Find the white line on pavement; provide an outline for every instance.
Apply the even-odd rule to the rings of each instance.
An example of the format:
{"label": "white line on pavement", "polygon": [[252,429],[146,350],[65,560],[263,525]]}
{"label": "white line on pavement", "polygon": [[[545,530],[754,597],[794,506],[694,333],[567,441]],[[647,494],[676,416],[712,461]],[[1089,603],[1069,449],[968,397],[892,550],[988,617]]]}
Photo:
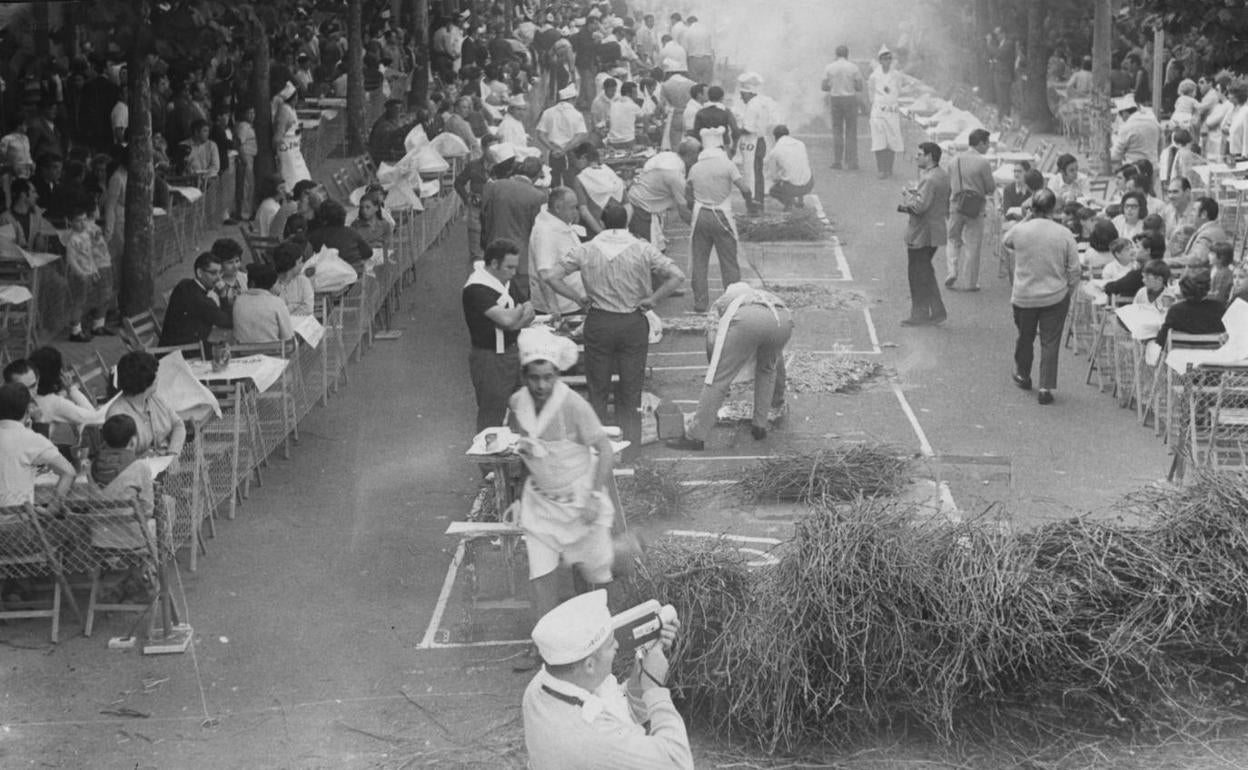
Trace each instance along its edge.
{"label": "white line on pavement", "polygon": [[833,250],[837,263],[838,269],[843,277],[839,280],[848,281],[853,281],[852,273],[848,262],[838,238],[833,238]]}
{"label": "white line on pavement", "polygon": [[461,539],[454,554],[434,609],[433,615],[423,637],[421,642],[417,645],[417,649],[430,649],[436,646],[435,639],[456,578],[458,568],[463,561],[466,550],[465,541]]}
{"label": "white line on pavement", "polygon": [[653,462],[705,462],[728,461],[756,461],[761,460],[774,459],[777,455],[726,455],[704,456],[693,456],[687,455],[678,457],[663,457],[653,458]]}
{"label": "white line on pavement", "polygon": [[921,454],[925,457],[929,458],[934,456],[934,451],[913,409],[907,399],[899,384],[894,382],[890,384],[901,408],[919,441]]}
{"label": "white line on pavement", "polygon": [[866,325],[874,353],[878,354],[882,352],[879,341],[878,334],[871,315],[869,307],[864,307],[863,312]]}

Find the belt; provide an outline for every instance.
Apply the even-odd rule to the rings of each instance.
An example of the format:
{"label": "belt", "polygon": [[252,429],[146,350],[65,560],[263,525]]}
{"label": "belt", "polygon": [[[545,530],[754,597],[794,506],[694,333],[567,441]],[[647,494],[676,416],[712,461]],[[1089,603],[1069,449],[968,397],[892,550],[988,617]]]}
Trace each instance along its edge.
{"label": "belt", "polygon": [[503,353],[497,353],[495,348],[492,346],[488,347],[472,346],[473,351],[482,351],[497,355],[504,355],[508,353],[517,352],[518,350],[518,346],[513,344],[506,347]]}
{"label": "belt", "polygon": [[587,314],[602,314],[618,316],[629,316],[643,312],[641,310],[636,310],[625,312],[620,312],[610,311],[596,307],[590,307],[587,312]]}

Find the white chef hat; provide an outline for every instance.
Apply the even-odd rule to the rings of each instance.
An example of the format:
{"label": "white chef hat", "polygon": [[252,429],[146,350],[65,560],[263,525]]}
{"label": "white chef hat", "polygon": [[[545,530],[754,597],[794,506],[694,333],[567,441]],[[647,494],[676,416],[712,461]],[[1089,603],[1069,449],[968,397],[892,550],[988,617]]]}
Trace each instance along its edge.
{"label": "white chef hat", "polygon": [[516,157],[515,148],[511,143],[503,142],[499,142],[491,146],[488,151],[490,152],[492,162],[498,164]]}
{"label": "white chef hat", "polygon": [[738,90],[751,93],[757,93],[763,84],[763,78],[758,73],[752,72],[744,72],[738,78]]}
{"label": "white chef hat", "polygon": [[296,94],[296,87],[288,80],[278,94],[283,100],[288,100]]}
{"label": "white chef hat", "polygon": [[892,52],[886,45],[882,45],[877,54],[877,59],[886,56],[884,55],[892,56]]}
{"label": "white chef hat", "polygon": [[703,149],[718,148],[724,147],[724,140],[725,128],[721,126],[703,128],[700,131],[700,136]]}
{"label": "white chef hat", "polygon": [[558,97],[560,101],[564,101],[577,98],[579,92],[575,83],[570,83],[570,84],[558,92]]}
{"label": "white chef hat", "polygon": [[579,355],[577,345],[569,338],[557,335],[547,327],[537,326],[521,330],[517,340],[520,364],[524,366],[533,361],[548,361],[561,371],[565,371],[576,365]]}
{"label": "white chef hat", "polygon": [[612,634],[612,619],[607,603],[607,593],[604,588],[578,595],[562,603],[539,619],[531,635],[540,655],[547,665],[563,665],[578,662],[588,657],[601,647]]}
{"label": "white chef hat", "polygon": [[508,108],[528,108],[528,103],[523,94],[518,94],[509,98],[508,103]]}

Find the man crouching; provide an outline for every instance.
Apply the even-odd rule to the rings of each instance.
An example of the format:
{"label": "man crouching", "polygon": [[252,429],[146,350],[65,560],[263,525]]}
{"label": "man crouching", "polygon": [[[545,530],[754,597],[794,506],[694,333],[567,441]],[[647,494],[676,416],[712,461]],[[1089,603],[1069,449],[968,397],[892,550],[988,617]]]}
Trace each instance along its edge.
{"label": "man crouching", "polygon": [[618,647],[604,590],[597,590],[571,598],[540,618],[531,636],[546,664],[525,689],[522,707],[526,744],[531,770],[649,770],[694,768],[685,725],[664,685],[669,668],[665,652],[670,649],[679,627],[678,621],[663,626],[660,640],[637,657],[625,685],[613,678],[612,667]]}

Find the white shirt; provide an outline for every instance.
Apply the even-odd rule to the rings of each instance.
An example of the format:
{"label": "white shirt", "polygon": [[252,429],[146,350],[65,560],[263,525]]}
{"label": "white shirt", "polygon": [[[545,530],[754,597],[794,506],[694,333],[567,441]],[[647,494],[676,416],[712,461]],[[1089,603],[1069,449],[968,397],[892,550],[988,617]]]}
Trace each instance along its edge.
{"label": "white shirt", "polygon": [[584,117],[571,102],[563,101],[549,108],[542,113],[536,128],[540,136],[556,147],[563,148],[578,134],[587,133],[588,129]]}
{"label": "white shirt", "polygon": [[779,108],[776,102],[771,98],[761,94],[757,94],[750,100],[748,104],[740,105],[739,124],[741,131],[759,136],[770,136],[771,129],[781,122],[779,118]]}
{"label": "white shirt", "polygon": [[[549,212],[544,205],[535,219],[529,241],[529,256],[531,267],[529,275],[530,285],[530,296],[538,310],[548,313],[556,308],[546,307],[548,297],[554,299],[561,314],[573,312],[579,306],[573,301],[558,294],[545,285],[540,276],[541,270],[553,270],[564,257],[574,249],[581,245],[580,236],[575,226],[565,222]],[[564,281],[575,291],[582,294],[584,290],[580,272],[565,277]]]}
{"label": "white shirt", "polygon": [[801,141],[787,135],[780,138],[768,151],[765,158],[765,178],[772,183],[783,181],[799,186],[806,184],[813,179],[806,147]]}
{"label": "white shirt", "polygon": [[659,53],[659,64],[662,65],[666,60],[671,59],[678,63],[680,72],[687,70],[687,51],[674,39],[663,46]]}
{"label": "white shirt", "polygon": [[128,129],[129,121],[129,112],[128,105],[123,101],[118,101],[112,109],[110,116],[110,124],[113,129]]}
{"label": "white shirt", "polygon": [[12,505],[33,502],[36,471],[37,466],[54,455],[59,456],[59,452],[51,441],[18,422],[10,420],[0,420],[0,504]]}
{"label": "white shirt", "polygon": [[1248,134],[1248,103],[1238,107],[1231,116],[1228,135],[1230,154],[1236,156],[1248,154],[1248,142],[1246,138]]}
{"label": "white shirt", "polygon": [[528,136],[525,130],[523,123],[508,113],[502,119],[498,127],[498,133],[499,139],[503,142],[508,143],[516,147],[528,147]]}
{"label": "white shirt", "polygon": [[685,49],[688,56],[713,56],[711,33],[708,25],[698,21],[687,27],[680,42]]}
{"label": "white shirt", "polygon": [[642,108],[629,97],[618,97],[610,103],[609,114],[609,131],[606,141],[616,143],[626,143],[634,141],[636,137],[636,121],[642,113]]}
{"label": "white shirt", "polygon": [[684,43],[684,36],[689,27],[682,21],[678,21],[671,26],[669,33],[674,41],[678,43],[683,49]]}

